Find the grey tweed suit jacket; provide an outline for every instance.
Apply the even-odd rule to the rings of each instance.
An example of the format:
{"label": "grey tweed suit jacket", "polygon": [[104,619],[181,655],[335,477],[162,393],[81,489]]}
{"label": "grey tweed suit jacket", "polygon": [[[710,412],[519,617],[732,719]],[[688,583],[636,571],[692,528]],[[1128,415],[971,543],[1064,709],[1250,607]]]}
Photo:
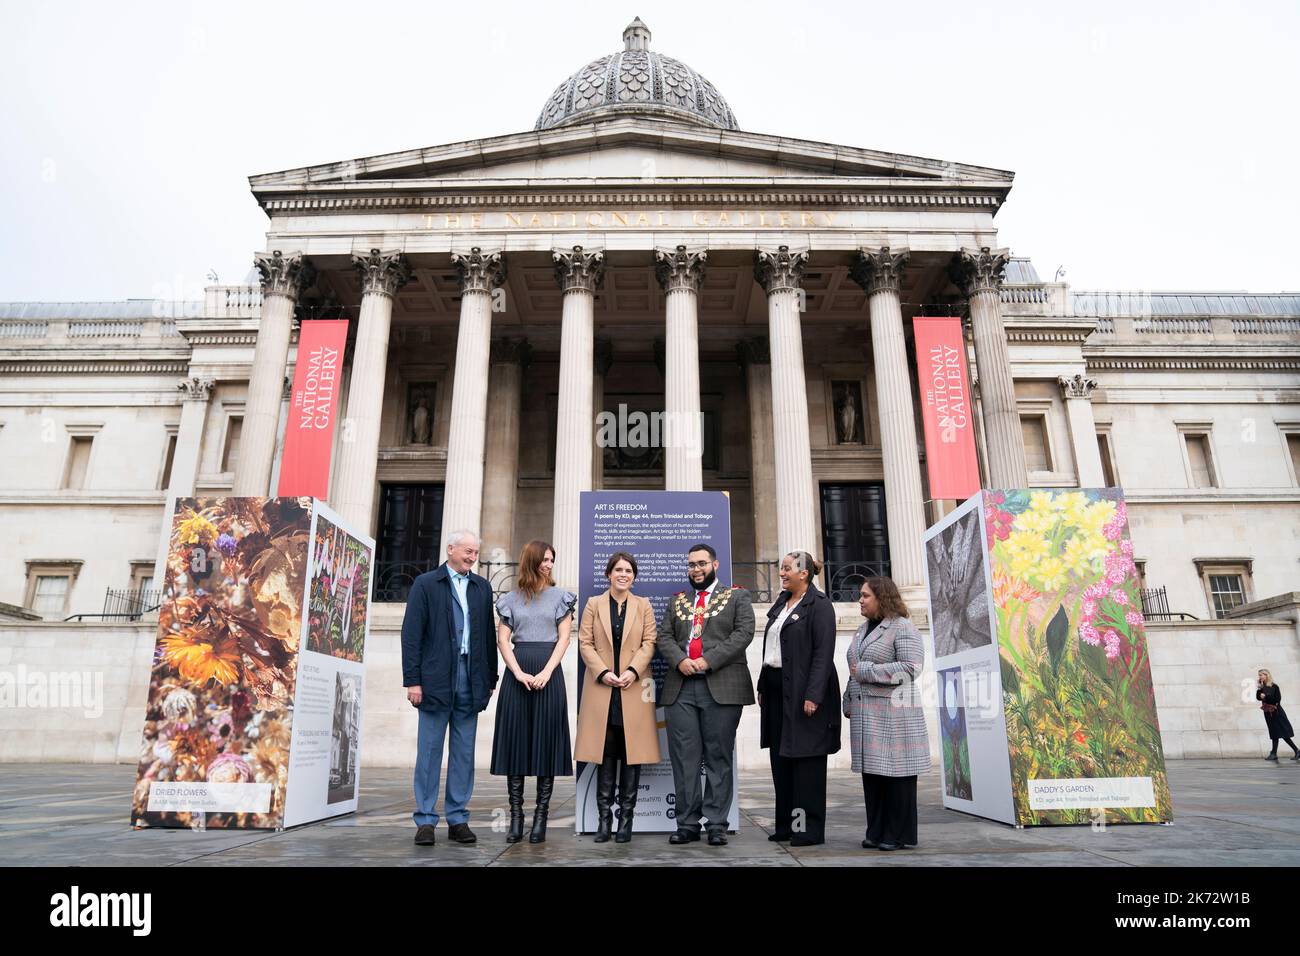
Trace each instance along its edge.
{"label": "grey tweed suit jacket", "polygon": [[[705,609],[704,628],[701,637],[703,656],[709,666],[704,677],[713,699],[720,704],[745,705],[755,703],[753,685],[746,661],[746,652],[755,635],[755,620],[750,593],[743,588],[718,586]],[[671,599],[658,627],[657,649],[668,664],[660,705],[668,706],[675,702],[685,679],[678,669],[680,662],[687,657],[694,613],[692,593],[683,591]]]}

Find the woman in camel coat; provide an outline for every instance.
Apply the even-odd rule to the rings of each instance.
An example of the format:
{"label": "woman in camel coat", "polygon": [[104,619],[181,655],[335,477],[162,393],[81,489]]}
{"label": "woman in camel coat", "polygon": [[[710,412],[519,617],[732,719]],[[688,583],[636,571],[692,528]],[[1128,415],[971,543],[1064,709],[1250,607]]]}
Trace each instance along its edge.
{"label": "woman in camel coat", "polygon": [[618,784],[619,824],[615,842],[630,841],[641,765],[657,763],[660,759],[656,721],[654,680],[650,670],[656,642],[656,619],[649,601],[630,592],[638,569],[632,555],[622,551],[611,556],[605,571],[611,588],[588,601],[581,618],[579,648],[585,669],[580,701],[575,759],[598,764],[597,781],[598,826],[596,843],[610,840],[616,779]]}

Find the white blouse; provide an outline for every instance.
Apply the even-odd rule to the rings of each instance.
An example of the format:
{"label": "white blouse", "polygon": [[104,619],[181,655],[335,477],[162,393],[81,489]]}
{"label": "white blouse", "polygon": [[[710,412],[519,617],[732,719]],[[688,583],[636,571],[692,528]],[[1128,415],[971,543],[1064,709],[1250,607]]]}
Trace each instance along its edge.
{"label": "white blouse", "polygon": [[[774,621],[765,638],[763,665],[770,667],[780,669],[782,665],[780,634],[781,630],[794,608],[787,605]],[[797,602],[794,607],[798,606]]]}

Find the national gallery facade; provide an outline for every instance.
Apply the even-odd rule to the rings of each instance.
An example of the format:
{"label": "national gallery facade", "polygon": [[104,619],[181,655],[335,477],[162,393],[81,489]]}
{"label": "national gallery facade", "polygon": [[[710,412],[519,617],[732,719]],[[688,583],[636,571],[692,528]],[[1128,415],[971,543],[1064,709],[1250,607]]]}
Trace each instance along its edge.
{"label": "national gallery facade", "polygon": [[[722,490],[730,494],[736,579],[770,601],[778,556],[799,547],[826,560],[822,587],[852,601],[863,572],[886,571],[913,597],[922,594],[922,531],[956,504],[929,496],[911,318],[941,314],[964,318],[981,471],[987,488],[1124,486],[1144,583],[1169,611],[1209,620],[1241,604],[1300,588],[1300,294],[1084,292],[1045,278],[1000,242],[995,218],[1012,191],[1013,174],[1003,170],[744,131],[720,92],[692,68],[652,49],[649,29],[635,20],[617,50],[581,67],[544,99],[534,130],[253,176],[249,183],[269,222],[248,284],[210,286],[203,302],[13,303],[0,305],[0,602],[12,619],[105,613],[114,594],[154,588],[167,495],[263,495],[275,489],[301,323],[343,317],[352,324],[332,397],[339,410],[328,502],[377,539],[376,600],[401,605],[412,577],[442,560],[445,531],[479,529],[486,572],[505,587],[519,546],[535,536],[555,542],[559,583],[577,583],[579,492],[592,489]],[[654,414],[698,424],[699,442],[672,444],[628,439]],[[601,438],[600,414],[626,426],[620,441]]]}

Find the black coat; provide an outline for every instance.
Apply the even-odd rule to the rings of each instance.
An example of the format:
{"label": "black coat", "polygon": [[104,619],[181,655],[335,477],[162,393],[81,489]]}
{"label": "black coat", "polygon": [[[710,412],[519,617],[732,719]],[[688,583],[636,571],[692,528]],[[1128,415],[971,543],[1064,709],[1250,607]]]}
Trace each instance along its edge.
{"label": "black coat", "polygon": [[[422,686],[423,699],[419,709],[431,711],[451,708],[459,646],[459,634],[456,628],[454,604],[458,604],[445,562],[435,570],[416,577],[409,594],[401,634],[403,687]],[[470,573],[466,594],[470,623],[469,682],[474,709],[480,712],[484,710],[498,681],[498,656],[491,586],[483,577]]]}
{"label": "black coat", "polygon": [[1274,684],[1267,687],[1257,687],[1256,699],[1261,701],[1261,705],[1273,705],[1276,709],[1270,713],[1265,709],[1264,714],[1270,738],[1275,741],[1281,739],[1288,739],[1294,736],[1292,726],[1285,712],[1280,704],[1281,699],[1280,688]]}
{"label": "black coat", "polygon": [[[780,630],[783,693],[780,701],[769,700],[767,695],[760,700],[760,707],[782,706],[781,741],[768,740],[767,721],[761,721],[760,747],[777,746],[781,757],[796,758],[834,754],[841,749],[841,692],[834,660],[836,641],[836,618],[833,603],[812,584]],[[769,610],[763,638],[765,651],[768,633],[790,595],[784,590]],[[805,699],[819,705],[812,717],[805,716],[803,706]]]}

